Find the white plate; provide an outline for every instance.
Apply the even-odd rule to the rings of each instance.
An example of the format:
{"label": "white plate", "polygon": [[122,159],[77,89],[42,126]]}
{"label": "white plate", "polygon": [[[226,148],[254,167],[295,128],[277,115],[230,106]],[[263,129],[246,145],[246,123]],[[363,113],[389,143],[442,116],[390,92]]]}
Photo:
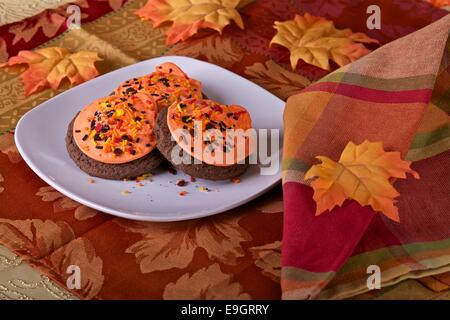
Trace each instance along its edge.
{"label": "white plate", "polygon": [[[206,95],[210,98],[225,104],[239,104],[245,106],[250,112],[254,128],[279,129],[282,138],[283,128],[282,117],[285,102],[253,83],[221,67],[191,58],[175,56],[167,56],[147,60],[106,74],[82,84],[56,96],[25,114],[18,123],[15,135],[16,144],[23,158],[36,174],[50,185],[65,195],[85,205],[110,214],[125,218],[146,221],[173,221],[197,218],[215,214],[234,208],[255,198],[279,182],[281,178],[281,168],[273,175],[261,175],[259,165],[253,165],[241,178],[241,183],[236,184],[229,181],[215,182],[200,179],[181,188],[175,185],[176,180],[182,178],[189,180],[188,176],[179,171],[176,175],[157,170],[151,181],[144,181],[141,188],[135,182],[113,181],[95,178],[95,183],[88,183],[89,176],[79,169],[70,158],[66,150],[65,137],[68,124],[77,112],[85,105],[97,98],[107,95],[125,79],[144,75],[153,71],[155,66],[168,61],[176,63],[191,77],[201,81]],[[197,190],[201,185],[210,188],[211,192],[204,193]],[[178,193],[184,190],[189,193],[182,198]],[[275,150],[276,156],[281,159],[281,150]],[[123,190],[131,191],[127,196],[122,194]]]}

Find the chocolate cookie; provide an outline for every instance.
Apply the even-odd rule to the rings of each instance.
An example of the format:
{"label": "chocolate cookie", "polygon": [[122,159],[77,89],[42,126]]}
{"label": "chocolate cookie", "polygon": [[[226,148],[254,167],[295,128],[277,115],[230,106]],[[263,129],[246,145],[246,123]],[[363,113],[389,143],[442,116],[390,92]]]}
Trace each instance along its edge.
{"label": "chocolate cookie", "polygon": [[[212,180],[224,180],[236,177],[244,173],[247,169],[249,165],[247,159],[246,159],[244,164],[236,164],[228,166],[216,166],[204,163],[195,164],[192,156],[184,154],[184,156],[190,157],[189,164],[182,163],[177,165],[172,159],[172,149],[177,146],[177,142],[172,140],[170,131],[167,122],[167,107],[158,113],[156,125],[154,131],[157,138],[157,147],[162,154],[173,166],[191,176],[201,178]],[[180,148],[180,156],[182,155],[182,151]]]}
{"label": "chocolate cookie", "polygon": [[79,149],[73,138],[73,126],[76,116],[69,124],[66,137],[66,145],[69,155],[79,168],[84,171],[89,175],[107,179],[119,180],[122,179],[133,178],[149,172],[155,169],[162,163],[164,159],[161,154],[156,148],[145,156],[127,163],[117,164],[108,164],[97,161],[89,157]]}

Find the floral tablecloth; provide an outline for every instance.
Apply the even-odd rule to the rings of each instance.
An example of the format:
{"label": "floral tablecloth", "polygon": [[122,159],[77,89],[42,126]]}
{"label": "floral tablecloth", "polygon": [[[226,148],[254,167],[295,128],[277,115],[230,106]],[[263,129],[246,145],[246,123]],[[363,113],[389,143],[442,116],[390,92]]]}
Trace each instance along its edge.
{"label": "floral tablecloth", "polygon": [[[280,299],[279,281],[283,215],[282,191],[278,187],[248,204],[224,214],[197,220],[161,224],[136,222],[115,218],[84,206],[64,196],[38,178],[21,158],[14,144],[13,133],[18,119],[27,111],[64,90],[47,90],[25,97],[23,86],[17,74],[0,71],[0,242],[10,249],[0,247],[0,298],[48,298],[67,299],[80,297],[88,299],[141,298],[167,299],[198,298]],[[288,1],[260,0],[247,6],[242,13],[245,23],[245,31],[229,25],[223,34],[205,31],[184,42],[171,46],[165,44],[164,30],[152,28],[150,23],[139,19],[132,11],[145,5],[146,0],[76,0],[82,12],[81,30],[66,30],[67,1],[49,1],[47,9],[39,7],[40,13],[15,7],[9,15],[2,16],[0,31],[0,63],[20,50],[58,46],[74,50],[91,50],[99,52],[104,59],[98,68],[103,73],[153,57],[164,55],[187,55],[220,65],[244,76],[284,99],[298,92],[327,73],[322,69],[300,62],[294,72],[290,68],[288,55],[283,48],[268,45],[273,34],[272,21],[291,19],[294,13],[307,12],[333,20],[337,26],[364,32],[384,44],[418,29],[447,14],[423,1],[379,1],[389,26],[380,30],[366,30],[365,11],[372,1]],[[428,277],[419,281],[408,280],[397,287],[364,294],[358,298],[448,298],[448,278]],[[82,269],[81,289],[67,290],[67,267],[74,264]],[[0,7],[7,7],[9,2],[0,2]],[[25,18],[27,11],[34,16]]]}

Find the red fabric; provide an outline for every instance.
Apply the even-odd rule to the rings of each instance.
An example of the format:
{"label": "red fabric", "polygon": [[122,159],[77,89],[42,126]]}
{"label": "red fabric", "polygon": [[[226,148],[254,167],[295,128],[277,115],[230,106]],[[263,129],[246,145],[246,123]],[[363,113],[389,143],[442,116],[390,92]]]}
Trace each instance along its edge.
{"label": "red fabric", "polygon": [[313,191],[309,186],[288,182],[283,185],[284,198],[290,200],[284,202],[285,208],[284,226],[283,235],[290,235],[283,238],[283,251],[292,253],[299,252],[303,254],[282,254],[282,266],[294,266],[316,272],[322,272],[337,271],[344,261],[352,254],[358,241],[366,231],[374,215],[373,211],[366,207],[362,207],[354,201],[346,201],[342,207],[334,209],[332,214],[326,214],[315,217],[315,204],[312,198]]}
{"label": "red fabric", "polygon": [[[52,39],[67,30],[66,19],[69,15],[66,10],[70,4],[68,4],[54,9],[48,9],[34,16],[17,22],[1,26],[0,27],[0,32],[1,38],[5,41],[7,50],[10,57],[16,55],[21,50],[30,50]],[[81,1],[80,2],[74,1],[74,4],[80,6],[81,19],[81,23],[85,23],[93,21],[102,16],[112,11],[113,11],[108,1],[94,1],[90,0],[85,2]],[[27,29],[40,24],[40,20],[46,20],[53,21],[60,20],[61,24],[57,31],[48,36],[44,33],[43,28],[36,27],[37,31],[32,36],[29,41],[20,40],[14,44],[13,41],[15,36],[11,29],[18,27],[26,26]],[[55,22],[51,23],[45,22],[45,24],[52,25],[57,25]],[[123,3],[124,4],[129,0],[124,0]]]}
{"label": "red fabric", "polygon": [[352,96],[361,100],[381,103],[388,100],[394,103],[421,102],[426,103],[431,99],[432,90],[430,89],[411,90],[399,92],[395,92],[379,90],[367,88],[361,88],[353,85],[338,83],[323,82],[308,87],[303,90],[303,92],[319,91],[333,92],[337,94],[347,95],[352,94]]}
{"label": "red fabric", "polygon": [[[234,25],[228,28],[227,33],[245,49],[249,51],[269,58],[290,69],[289,52],[282,47],[277,45],[269,46],[270,42],[276,31],[273,27],[273,21],[283,21],[291,19],[297,14],[307,12],[313,15],[321,16],[332,20],[338,28],[349,28],[356,32],[362,32],[375,39],[379,40],[381,45],[388,43],[417,30],[446,15],[446,11],[437,8],[421,0],[380,0],[376,1],[368,0],[294,0],[290,1],[270,0],[258,0],[243,9],[241,14],[245,23],[245,33]],[[313,80],[318,80],[327,74],[327,71],[311,65],[299,60],[295,71]],[[381,8],[382,26],[380,30],[368,30],[366,22],[368,16],[366,12],[367,7],[375,4]],[[370,45],[371,50],[377,45]],[[337,64],[331,63],[335,68]]]}
{"label": "red fabric", "polygon": [[[440,71],[448,67],[450,16],[446,16],[433,24],[383,47],[326,77],[319,84],[313,85],[288,99],[285,111],[285,136],[298,135],[300,139],[284,139],[284,170],[285,178],[283,186],[285,208],[282,259],[282,277],[283,297],[287,299],[316,298],[322,290],[325,295],[340,289],[332,286],[342,285],[355,290],[365,290],[364,280],[367,275],[365,269],[372,264],[383,265],[383,281],[393,281],[403,277],[418,276],[419,272],[439,272],[440,268],[448,268],[448,254],[450,250],[449,211],[450,205],[449,188],[450,153],[447,142],[450,125],[448,116],[442,112],[442,106],[448,105],[448,97],[436,105],[429,104]],[[336,161],[344,148],[350,141],[358,145],[365,140],[382,142],[386,151],[398,151],[404,156],[413,152],[416,160],[411,167],[420,173],[421,179],[398,179],[393,182],[400,195],[393,203],[399,208],[400,223],[395,222],[365,206],[349,201],[315,217],[316,206],[313,197],[313,190],[303,178],[306,168],[317,163],[316,156],[326,156]],[[404,49],[408,59],[400,54]],[[332,272],[338,272],[334,280]],[[350,86],[346,80],[354,81]]]}

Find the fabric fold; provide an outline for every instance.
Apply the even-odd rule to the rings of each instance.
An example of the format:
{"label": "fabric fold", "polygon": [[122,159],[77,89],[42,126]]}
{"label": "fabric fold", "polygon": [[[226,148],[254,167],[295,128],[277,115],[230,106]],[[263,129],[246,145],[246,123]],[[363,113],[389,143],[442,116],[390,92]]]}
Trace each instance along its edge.
{"label": "fabric fold", "polygon": [[[450,238],[450,232],[440,232],[438,238],[428,239],[420,229],[424,214],[440,216],[450,207],[450,203],[444,199],[428,202],[425,209],[399,201],[401,224],[396,224],[375,213],[368,207],[363,207],[353,201],[346,201],[343,206],[315,217],[315,204],[312,198],[313,190],[303,178],[304,173],[315,161],[315,156],[323,155],[336,160],[349,141],[359,144],[365,140],[382,141],[386,150],[401,152],[403,157],[410,153],[418,134],[425,130],[433,136],[433,152],[427,149],[424,157],[416,156],[421,162],[426,179],[420,183],[410,180],[395,183],[402,188],[400,197],[425,197],[428,179],[439,169],[434,170],[436,163],[446,168],[443,176],[434,181],[450,195],[448,136],[444,135],[449,126],[448,112],[438,112],[448,107],[449,97],[441,93],[450,88],[447,75],[448,67],[450,16],[446,16],[429,26],[386,45],[363,58],[332,73],[288,99],[284,115],[285,135],[283,169],[283,188],[285,205],[282,258],[282,277],[281,282],[284,299],[298,299],[319,298],[323,289],[330,291],[332,285],[347,286],[344,290],[353,291],[357,285],[362,291],[368,274],[363,271],[371,264],[383,263],[385,258],[377,256],[378,250],[391,248],[396,245],[402,248],[413,243],[424,243]],[[392,282],[393,277],[406,276],[413,271],[429,269],[427,264],[411,267],[411,260],[417,264],[415,254],[405,251],[403,260],[395,258],[395,267],[407,266],[400,272],[382,274],[383,283]],[[428,250],[431,259],[440,259],[440,265],[450,264],[450,256]],[[366,255],[367,264],[362,263],[356,267],[346,265],[350,257]],[[432,229],[441,219],[428,219],[426,227]],[[361,240],[370,244],[361,247]],[[345,272],[340,271],[344,265],[348,268]],[[450,222],[450,212],[446,212]]]}

